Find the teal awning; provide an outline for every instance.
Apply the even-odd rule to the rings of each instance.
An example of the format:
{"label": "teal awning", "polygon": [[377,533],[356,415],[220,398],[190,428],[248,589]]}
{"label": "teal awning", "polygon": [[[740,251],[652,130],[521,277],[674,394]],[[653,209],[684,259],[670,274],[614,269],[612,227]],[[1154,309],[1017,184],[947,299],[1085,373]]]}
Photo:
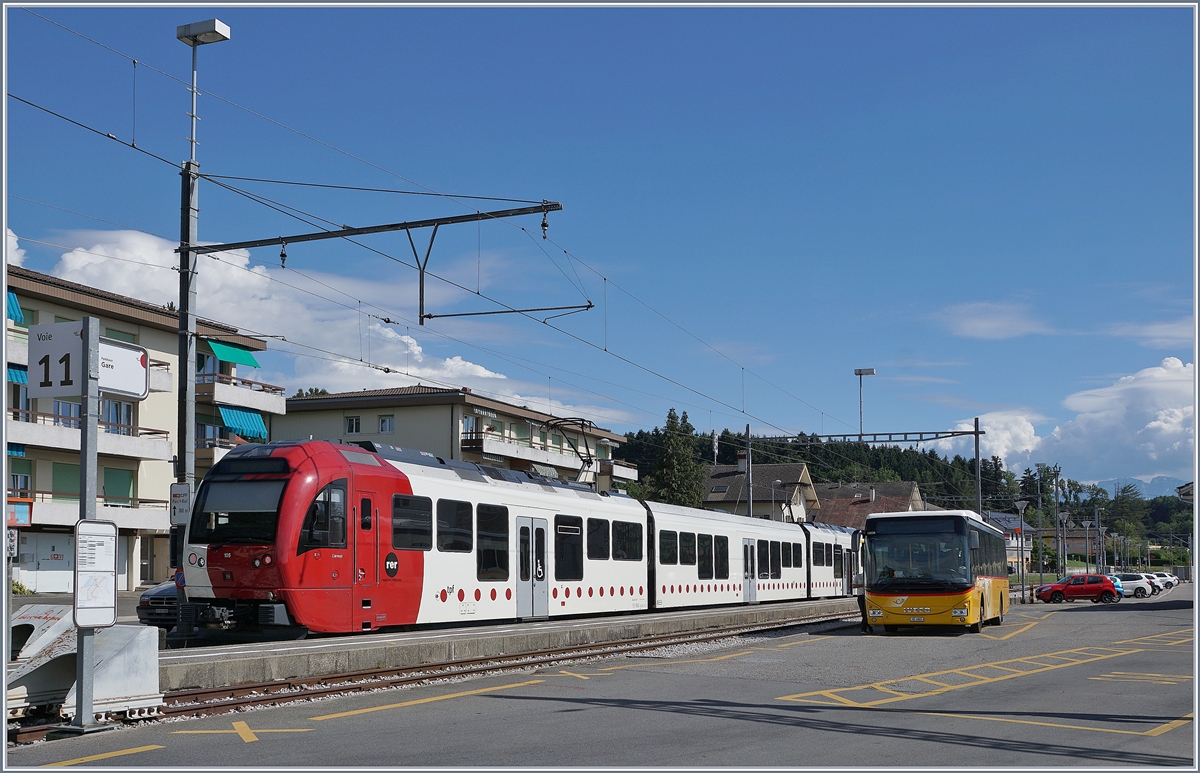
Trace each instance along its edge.
{"label": "teal awning", "polygon": [[267,436],[267,431],[261,415],[254,411],[234,407],[218,406],[224,426],[244,437],[266,440]]}
{"label": "teal awning", "polygon": [[22,366],[7,365],[7,378],[10,383],[27,384],[28,382],[27,368]]}
{"label": "teal awning", "polygon": [[7,294],[7,318],[19,324],[24,325],[25,323],[22,311],[17,298],[14,292],[10,291]]}
{"label": "teal awning", "polygon": [[256,368],[260,367],[249,349],[237,345],[209,340],[208,343],[216,356],[221,361],[247,365]]}

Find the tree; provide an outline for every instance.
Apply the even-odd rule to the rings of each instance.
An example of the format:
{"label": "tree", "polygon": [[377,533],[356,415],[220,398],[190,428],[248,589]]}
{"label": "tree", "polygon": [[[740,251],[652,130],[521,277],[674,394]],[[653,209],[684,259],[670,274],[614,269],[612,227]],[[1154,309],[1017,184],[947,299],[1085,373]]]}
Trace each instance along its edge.
{"label": "tree", "polygon": [[680,419],[673,407],[668,412],[666,424],[661,433],[661,451],[655,471],[645,486],[648,497],[655,501],[689,507],[700,507],[703,481],[703,471],[695,456],[694,427],[690,424],[686,411]]}
{"label": "tree", "polygon": [[311,387],[306,391],[299,388],[293,398],[307,397],[327,395],[329,394],[327,390],[323,388],[317,388]]}

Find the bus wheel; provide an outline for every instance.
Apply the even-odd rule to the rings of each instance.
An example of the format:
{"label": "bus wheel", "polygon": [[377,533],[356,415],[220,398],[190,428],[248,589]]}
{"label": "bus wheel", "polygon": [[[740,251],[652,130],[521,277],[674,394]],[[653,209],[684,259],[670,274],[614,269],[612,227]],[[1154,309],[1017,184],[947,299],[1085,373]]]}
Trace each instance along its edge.
{"label": "bus wheel", "polygon": [[898,630],[898,626],[885,624],[884,627],[885,632],[893,633]]}
{"label": "bus wheel", "polygon": [[982,629],[982,620],[981,620],[967,626],[968,632],[973,633],[981,633]]}
{"label": "bus wheel", "polygon": [[1002,612],[997,615],[997,617],[993,619],[993,625],[998,626],[1002,625],[1004,616]]}

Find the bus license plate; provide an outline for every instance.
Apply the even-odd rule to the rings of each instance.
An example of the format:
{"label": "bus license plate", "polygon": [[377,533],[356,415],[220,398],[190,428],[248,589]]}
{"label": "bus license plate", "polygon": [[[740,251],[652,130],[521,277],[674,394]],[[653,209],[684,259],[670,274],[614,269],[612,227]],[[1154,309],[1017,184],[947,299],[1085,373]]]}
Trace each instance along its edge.
{"label": "bus license plate", "polygon": [[910,622],[923,622],[925,621],[925,617],[910,617]]}

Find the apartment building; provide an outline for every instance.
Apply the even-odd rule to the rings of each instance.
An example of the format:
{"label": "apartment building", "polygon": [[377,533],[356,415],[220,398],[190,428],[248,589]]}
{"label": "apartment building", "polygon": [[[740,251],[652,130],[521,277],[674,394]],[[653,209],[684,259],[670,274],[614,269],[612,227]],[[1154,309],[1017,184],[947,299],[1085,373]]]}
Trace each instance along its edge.
{"label": "apartment building", "polygon": [[[80,401],[78,397],[30,398],[28,394],[28,328],[33,325],[78,320],[85,316],[98,317],[102,336],[146,347],[150,360],[150,393],[144,401],[102,398],[98,430],[97,517],[119,525],[118,588],[128,589],[169,579],[169,486],[175,479],[173,462],[176,452],[178,369],[178,315],[172,310],[11,265],[8,274],[4,442],[7,456],[7,512],[9,525],[18,528],[20,545],[13,578],[39,593],[73,591],[73,529],[79,515]],[[237,328],[201,319],[197,325],[197,479],[234,444],[267,438],[265,417],[286,411],[283,388],[239,377],[237,366],[258,367],[252,353],[266,349],[265,341],[238,334]]]}
{"label": "apartment building", "polygon": [[289,398],[286,413],[271,416],[270,434],[272,440],[318,439],[373,442],[428,451],[440,457],[529,472],[553,479],[595,483],[600,491],[623,487],[626,482],[638,480],[635,465],[612,459],[612,451],[626,438],[579,420],[557,418],[549,414],[474,394],[469,388],[451,389],[418,385],[407,387]]}

